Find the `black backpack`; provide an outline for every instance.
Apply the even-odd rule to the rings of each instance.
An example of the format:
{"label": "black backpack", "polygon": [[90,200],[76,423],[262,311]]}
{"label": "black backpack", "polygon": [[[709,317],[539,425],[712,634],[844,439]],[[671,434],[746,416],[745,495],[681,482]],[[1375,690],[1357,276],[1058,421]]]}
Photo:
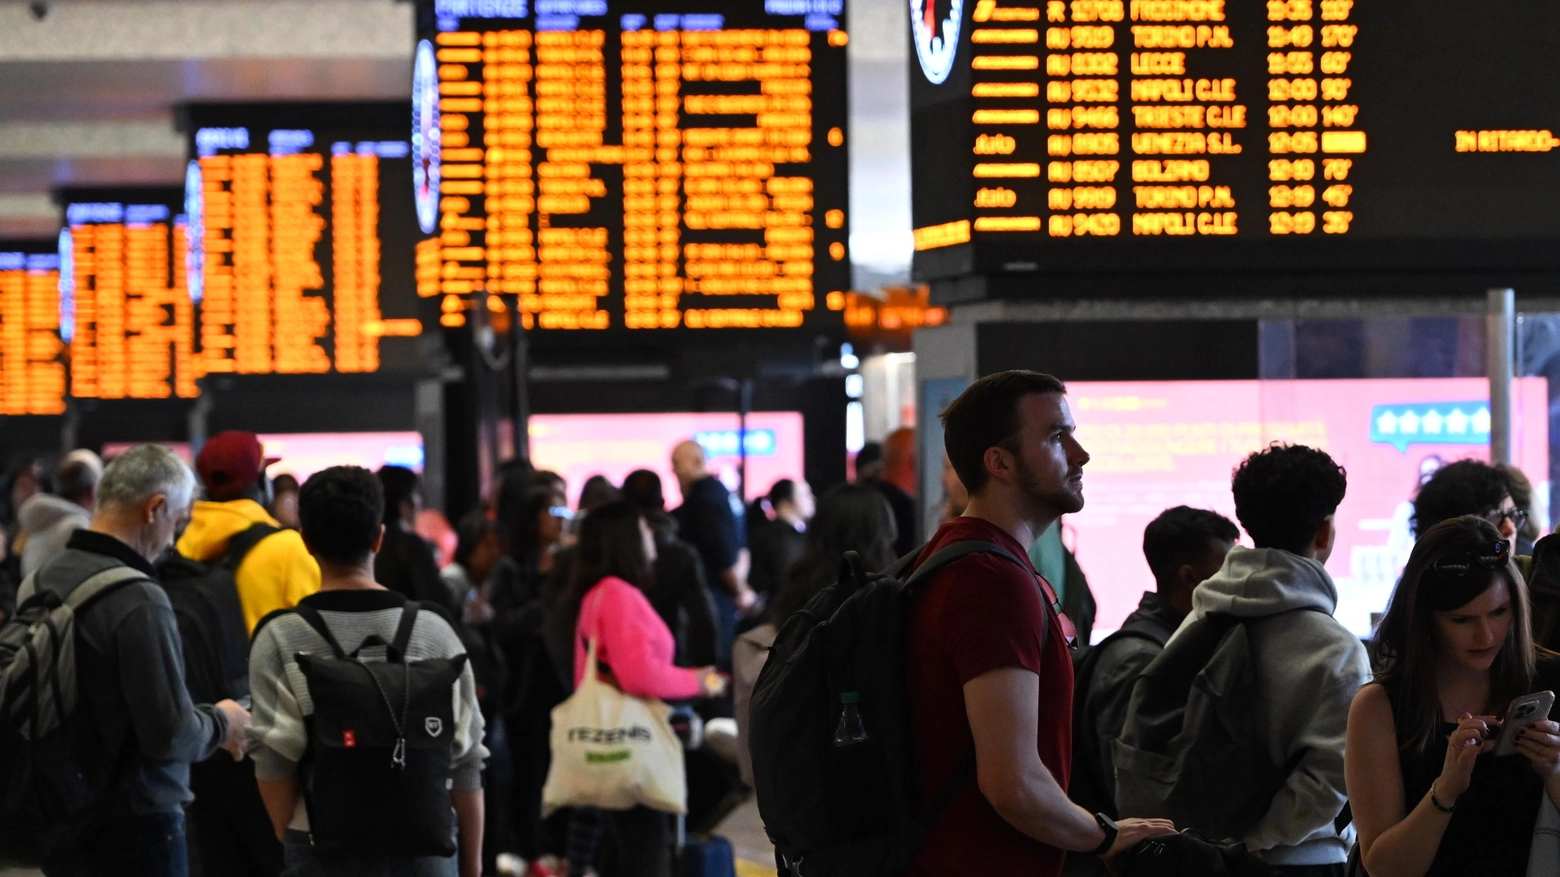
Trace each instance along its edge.
{"label": "black backpack", "polygon": [[114,781],[115,766],[82,702],[77,677],[76,618],[102,597],[135,582],[149,582],[147,575],[122,564],[91,575],[62,599],[54,589],[35,590],[37,572],[21,585],[21,606],[0,628],[0,856],[22,863],[35,863],[47,852],[76,844]]}
{"label": "black backpack", "polygon": [[211,564],[201,563],[171,551],[156,567],[160,582],[173,608],[182,644],[187,690],[194,704],[215,703],[225,699],[238,699],[248,694],[248,648],[250,639],[236,582],[236,571],[248,554],[263,540],[281,529],[265,523],[257,523],[232,537],[224,553]]}
{"label": "black backpack", "polygon": [[1068,791],[1069,798],[1090,812],[1116,813],[1114,777],[1106,777],[1095,742],[1094,716],[1089,713],[1088,702],[1096,670],[1106,649],[1123,639],[1139,639],[1152,642],[1162,649],[1168,638],[1160,626],[1147,623],[1122,627],[1094,646],[1080,645],[1073,652],[1075,678],[1072,717],[1073,756]]}
{"label": "black backpack", "polygon": [[1207,615],[1185,628],[1144,671],[1135,684],[1122,734],[1114,747],[1116,770],[1115,798],[1120,817],[1168,818],[1180,828],[1194,828],[1206,838],[1240,840],[1262,817],[1304,753],[1298,753],[1285,764],[1272,764],[1260,735],[1254,705],[1259,702],[1250,627],[1279,616],[1247,619],[1221,613]]}
{"label": "black backpack", "polygon": [[306,720],[309,742],[303,762],[310,778],[305,798],[313,844],[325,854],[372,851],[385,856],[452,856],[456,851],[450,783],[456,728],[452,693],[466,665],[467,655],[407,662],[405,656],[420,605],[415,601],[407,601],[392,643],[371,635],[351,655],[346,654],[317,610],[305,603],[293,609],[330,644],[332,655],[297,654],[296,661],[306,680],[315,711]]}
{"label": "black backpack", "polygon": [[900,874],[910,865],[928,829],[975,770],[973,754],[940,791],[929,811],[922,812],[914,779],[912,735],[905,664],[910,595],[950,563],[978,552],[1001,556],[1029,571],[1028,564],[994,543],[965,540],[943,548],[916,568],[916,551],[880,574],[869,574],[856,552],[846,553],[838,583],[826,588],[781,625],[751,698],[750,744],[759,812],[776,850],[780,873],[810,877],[870,877]]}

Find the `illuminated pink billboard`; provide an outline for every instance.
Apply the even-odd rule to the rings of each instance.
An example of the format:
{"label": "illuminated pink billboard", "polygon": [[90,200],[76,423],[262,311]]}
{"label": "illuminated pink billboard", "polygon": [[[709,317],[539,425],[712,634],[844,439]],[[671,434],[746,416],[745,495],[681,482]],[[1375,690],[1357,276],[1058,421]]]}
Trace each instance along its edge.
{"label": "illuminated pink billboard", "polygon": [[[691,438],[704,446],[711,470],[735,493],[739,483],[739,419],[733,413],[631,413],[627,414],[541,414],[530,417],[529,428],[532,461],[537,468],[554,470],[566,477],[571,503],[576,502],[584,481],[593,475],[601,474],[617,486],[634,469],[651,469],[661,476],[669,510],[681,503],[680,489],[669,464],[674,445]],[[746,436],[749,501],[767,493],[773,483],[783,478],[798,479],[804,477],[803,415],[793,412],[754,412],[747,417]]]}
{"label": "illuminated pink billboard", "polygon": [[[1475,378],[1197,382],[1070,382],[1069,396],[1081,440],[1094,459],[1085,469],[1086,509],[1064,520],[1064,538],[1074,549],[1099,604],[1095,637],[1116,628],[1154,582],[1140,551],[1143,528],[1163,509],[1180,504],[1212,509],[1235,520],[1230,473],[1246,455],[1276,440],[1322,447],[1348,470],[1348,494],[1337,515],[1338,540],[1328,566],[1340,590],[1338,619],[1362,636],[1370,631],[1370,613],[1382,611],[1411,548],[1409,503],[1422,476],[1445,463],[1467,458],[1487,460],[1490,423],[1487,381]],[[1535,482],[1535,503],[1547,505],[1549,468],[1547,381],[1533,377],[1516,382],[1513,460]],[[1541,526],[1548,519],[1547,508],[1535,508]]]}

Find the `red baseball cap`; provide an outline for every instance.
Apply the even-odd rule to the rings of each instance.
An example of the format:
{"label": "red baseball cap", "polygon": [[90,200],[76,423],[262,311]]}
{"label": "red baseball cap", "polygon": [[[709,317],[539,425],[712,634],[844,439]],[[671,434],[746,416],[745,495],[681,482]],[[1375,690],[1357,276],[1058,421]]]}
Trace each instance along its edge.
{"label": "red baseball cap", "polygon": [[195,461],[195,468],[206,487],[243,488],[254,483],[265,468],[281,458],[264,456],[261,443],[254,433],[229,429],[212,436],[203,446]]}

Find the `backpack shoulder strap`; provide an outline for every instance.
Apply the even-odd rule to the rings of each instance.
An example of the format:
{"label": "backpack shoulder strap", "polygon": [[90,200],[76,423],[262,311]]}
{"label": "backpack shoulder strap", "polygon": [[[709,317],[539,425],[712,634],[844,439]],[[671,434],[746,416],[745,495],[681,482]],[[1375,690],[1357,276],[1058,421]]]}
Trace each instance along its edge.
{"label": "backpack shoulder strap", "polygon": [[74,588],[63,602],[75,612],[82,612],[86,606],[110,592],[135,581],[153,581],[146,574],[127,565],[117,565],[90,576]]}
{"label": "backpack shoulder strap", "polygon": [[917,567],[906,581],[904,588],[908,591],[919,587],[950,564],[973,554],[990,554],[1005,558],[1028,572],[1028,565],[1002,546],[992,542],[979,540],[968,540],[957,542],[939,550]]}
{"label": "backpack shoulder strap", "polygon": [[36,580],[39,572],[35,570],[25,577],[18,587],[16,594],[16,604],[19,606],[24,603],[33,596],[36,590]]}
{"label": "backpack shoulder strap", "polygon": [[397,630],[391,645],[398,659],[404,662],[417,615],[422,607],[419,601],[407,601],[402,612]]}
{"label": "backpack shoulder strap", "polygon": [[346,658],[346,654],[317,609],[304,603],[300,603],[293,610],[318,633],[324,638],[338,659]]}
{"label": "backpack shoulder strap", "polygon": [[226,549],[214,565],[235,573],[247,555],[264,539],[276,533],[281,532],[282,528],[259,521],[231,538]]}

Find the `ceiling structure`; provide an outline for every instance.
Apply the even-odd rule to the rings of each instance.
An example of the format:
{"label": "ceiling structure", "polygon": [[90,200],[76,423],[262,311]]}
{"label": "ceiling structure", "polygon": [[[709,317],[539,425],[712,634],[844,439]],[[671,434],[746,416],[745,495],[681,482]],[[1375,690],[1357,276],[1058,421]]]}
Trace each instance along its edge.
{"label": "ceiling structure", "polygon": [[[412,3],[395,0],[0,0],[0,239],[51,237],[59,230],[60,216],[49,192],[66,185],[182,184],[186,144],[174,126],[174,107],[190,101],[409,99],[414,39]],[[858,288],[905,280],[911,248],[909,205],[907,23],[899,0],[855,0],[849,4],[852,204],[852,254]]]}

